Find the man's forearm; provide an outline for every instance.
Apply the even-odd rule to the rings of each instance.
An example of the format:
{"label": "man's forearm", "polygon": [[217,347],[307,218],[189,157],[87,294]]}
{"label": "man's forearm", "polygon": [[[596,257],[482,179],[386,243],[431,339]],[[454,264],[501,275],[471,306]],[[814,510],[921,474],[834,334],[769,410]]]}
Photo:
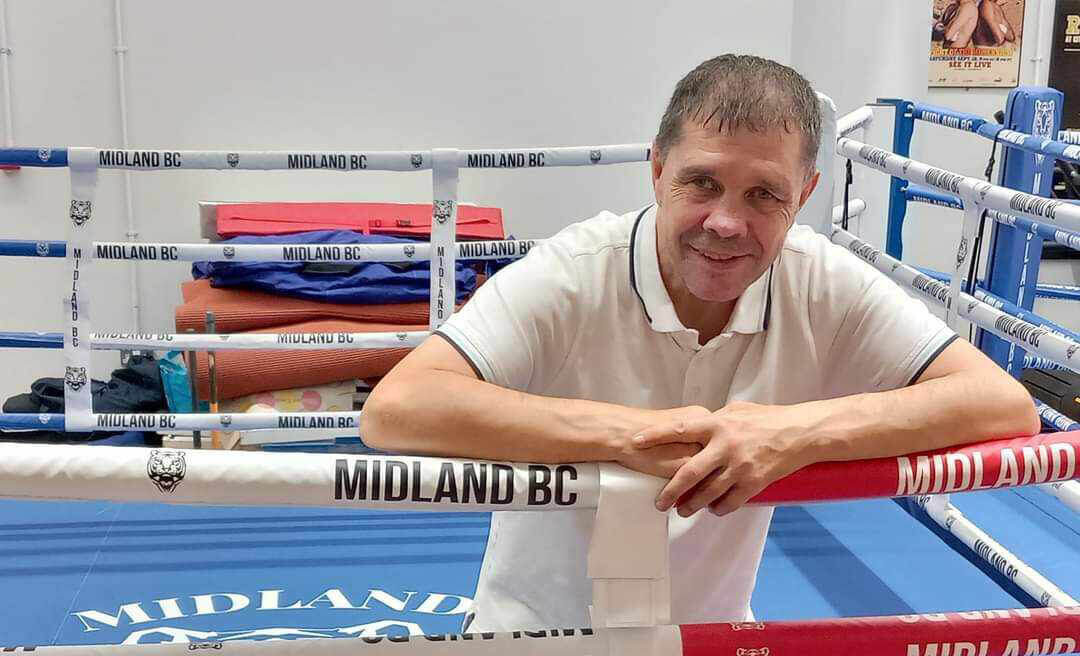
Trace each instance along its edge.
{"label": "man's forearm", "polygon": [[894,390],[807,403],[800,406],[806,413],[806,430],[793,447],[804,459],[803,465],[821,461],[839,461],[891,456],[964,444],[987,439],[1028,435],[1038,431],[1039,421],[1028,393],[1015,381],[999,376],[987,376],[979,371],[963,371]]}
{"label": "man's forearm", "polygon": [[372,447],[404,452],[551,463],[613,460],[616,456],[616,444],[648,425],[650,411],[591,401],[537,396],[503,388],[452,372],[424,371],[404,374],[392,382],[388,379],[378,386],[365,404],[362,422],[362,438]]}

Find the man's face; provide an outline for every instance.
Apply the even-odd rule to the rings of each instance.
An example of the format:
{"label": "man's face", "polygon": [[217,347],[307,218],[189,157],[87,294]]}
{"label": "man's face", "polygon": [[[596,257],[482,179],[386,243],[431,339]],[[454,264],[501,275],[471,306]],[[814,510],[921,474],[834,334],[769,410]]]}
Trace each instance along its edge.
{"label": "man's face", "polygon": [[767,132],[753,132],[743,128],[731,134],[684,123],[682,138],[667,152],[663,162],[654,159],[652,169],[655,195],[658,204],[657,235],[661,272],[674,300],[685,292],[704,302],[735,301],[774,261],[797,212],[813,191],[818,175],[809,176],[801,160],[802,134],[791,134],[779,129]]}

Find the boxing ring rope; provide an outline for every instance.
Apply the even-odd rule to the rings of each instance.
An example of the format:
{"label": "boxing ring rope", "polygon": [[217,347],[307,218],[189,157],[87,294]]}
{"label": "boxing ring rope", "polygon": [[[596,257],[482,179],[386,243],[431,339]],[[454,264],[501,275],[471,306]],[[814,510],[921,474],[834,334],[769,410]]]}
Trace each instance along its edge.
{"label": "boxing ring rope", "polygon": [[[600,495],[599,463],[551,464],[498,463],[448,458],[301,453],[154,450],[132,447],[112,447],[105,452],[90,445],[45,445],[0,443],[0,498],[68,499],[225,505],[290,505],[365,508],[488,510],[551,510],[595,507]],[[753,498],[752,503],[772,505],[941,494],[1053,483],[1079,477],[1080,432],[1057,432],[1023,438],[1003,439],[903,456],[811,465],[774,483]],[[503,495],[498,502],[472,503],[469,499],[486,490],[495,498],[497,487]],[[173,482],[162,487],[162,477]]]}
{"label": "boxing ring rope", "polygon": [[[466,652],[480,656],[598,656],[603,654],[673,656],[758,656],[862,654],[881,656],[1036,656],[1070,653],[1080,644],[1080,608],[1041,608],[828,619],[824,620],[690,624],[629,629],[559,629],[458,635],[374,636],[333,639],[304,639],[281,641],[224,641],[139,645],[136,651],[149,656],[177,656],[195,651],[226,650],[230,653],[273,656],[347,656],[358,653],[374,656],[433,656]],[[29,648],[6,648],[6,652],[44,653],[50,656],[114,656],[132,651],[130,647],[114,645],[93,646],[48,646]]]}
{"label": "boxing ring rope", "polygon": [[[419,242],[412,244],[200,244],[148,242],[93,242],[90,259],[103,260],[257,262],[288,262],[352,264],[370,262],[414,262],[431,260],[431,243]],[[457,241],[454,245],[459,259],[482,261],[524,256],[540,240]],[[52,257],[61,258],[66,256],[66,243],[60,241],[0,240],[0,256]]]}
{"label": "boxing ring rope", "polygon": [[[409,171],[431,170],[434,151],[211,151],[135,149],[101,149],[97,166],[102,169],[141,170],[264,170]],[[651,143],[591,146],[460,150],[456,152],[456,165],[462,168],[528,168],[601,165],[647,161],[650,155]],[[0,165],[61,168],[69,166],[69,148],[11,148],[0,151]]]}
{"label": "boxing ring rope", "polygon": [[[1015,131],[976,115],[918,102],[913,102],[912,106],[915,119],[976,134],[986,139],[1034,154],[1080,163],[1080,144],[1050,139]],[[1070,136],[1063,131],[1058,136]]]}
{"label": "boxing ring rope", "polygon": [[836,120],[836,131],[838,136],[845,136],[861,128],[865,128],[871,124],[873,120],[873,112],[871,108],[863,106]]}

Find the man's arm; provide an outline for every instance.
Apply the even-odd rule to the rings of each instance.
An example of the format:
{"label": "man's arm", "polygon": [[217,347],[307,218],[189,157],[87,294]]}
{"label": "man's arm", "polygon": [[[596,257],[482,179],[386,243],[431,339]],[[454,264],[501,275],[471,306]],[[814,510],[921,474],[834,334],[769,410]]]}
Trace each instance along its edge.
{"label": "man's arm", "polygon": [[650,449],[634,448],[630,438],[650,425],[709,415],[706,409],[693,407],[668,410],[646,410],[590,401],[537,396],[480,381],[467,361],[441,336],[433,336],[411,353],[378,384],[366,402],[361,419],[361,436],[368,446],[393,452],[547,463],[594,461],[616,461],[632,469],[669,478],[689,457],[701,450],[698,445],[673,444]]}
{"label": "man's arm", "polygon": [[825,461],[842,461],[892,456],[991,439],[1035,434],[1041,426],[1029,394],[1021,385],[968,343],[957,339],[936,357],[913,385],[898,389],[785,406],[733,403],[707,417],[647,429],[633,440],[644,448],[673,443],[702,444],[703,450],[676,473],[657,499],[657,508],[665,510],[676,504],[685,517],[707,507],[720,516],[736,509],[771,483],[807,465]]}

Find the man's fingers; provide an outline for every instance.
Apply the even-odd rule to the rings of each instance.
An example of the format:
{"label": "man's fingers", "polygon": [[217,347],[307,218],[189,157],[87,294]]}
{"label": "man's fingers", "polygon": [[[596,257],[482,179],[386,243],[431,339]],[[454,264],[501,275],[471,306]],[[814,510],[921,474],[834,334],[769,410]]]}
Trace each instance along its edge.
{"label": "man's fingers", "polygon": [[731,489],[735,479],[728,470],[716,470],[708,476],[686,496],[678,502],[678,515],[688,517],[701,510],[726,494]]}
{"label": "man's fingers", "polygon": [[704,450],[693,457],[680,468],[668,483],[661,491],[656,500],[656,509],[663,511],[667,511],[688,492],[708,476],[719,469],[721,464],[715,455]]}
{"label": "man's fingers", "polygon": [[736,485],[729,488],[723,496],[714,500],[710,505],[710,511],[717,516],[724,516],[740,508],[751,498],[760,491],[748,486],[742,486]]}
{"label": "man's fingers", "polygon": [[683,420],[645,429],[633,437],[632,444],[635,448],[649,448],[666,444],[681,443],[701,443],[711,431],[711,423],[705,419]]}

